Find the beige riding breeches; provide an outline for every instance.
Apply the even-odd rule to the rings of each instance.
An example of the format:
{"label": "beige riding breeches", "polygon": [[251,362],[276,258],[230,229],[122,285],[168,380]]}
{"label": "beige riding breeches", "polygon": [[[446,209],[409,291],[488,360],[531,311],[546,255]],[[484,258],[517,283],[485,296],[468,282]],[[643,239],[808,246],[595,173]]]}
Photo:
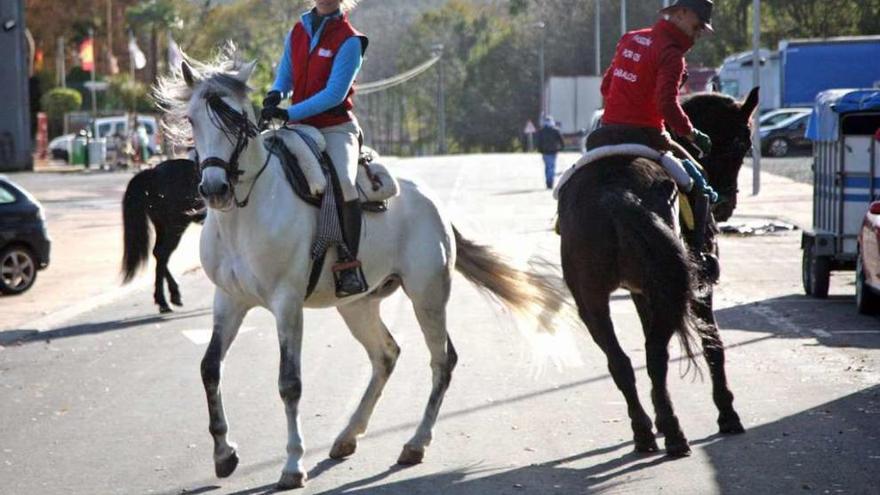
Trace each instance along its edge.
{"label": "beige riding breeches", "polygon": [[350,201],[358,199],[358,194],[355,184],[359,155],[359,144],[358,137],[361,132],[357,120],[344,123],[320,129],[326,141],[327,152],[333,163],[339,179],[344,201]]}

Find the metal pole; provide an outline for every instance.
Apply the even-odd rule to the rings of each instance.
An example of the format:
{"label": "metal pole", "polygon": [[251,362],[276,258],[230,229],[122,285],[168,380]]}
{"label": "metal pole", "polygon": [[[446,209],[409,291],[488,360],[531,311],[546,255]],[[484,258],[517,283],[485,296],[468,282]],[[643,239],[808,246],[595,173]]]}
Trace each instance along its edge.
{"label": "metal pole", "polygon": [[433,53],[441,59],[437,62],[438,68],[439,81],[438,88],[438,154],[447,154],[446,129],[445,87],[445,66],[443,58],[444,48],[443,44],[438,43],[432,46]]}
{"label": "metal pole", "polygon": [[600,0],[595,0],[595,24],[594,28],[595,32],[595,72],[597,76],[602,76],[601,63],[601,41],[600,12],[601,14],[600,5]]}
{"label": "metal pole", "polygon": [[540,79],[539,88],[539,109],[540,113],[538,117],[540,121],[546,113],[545,102],[546,91],[545,84],[545,22],[540,22],[536,24],[540,31],[539,60],[539,81]]}
{"label": "metal pole", "polygon": [[92,118],[95,119],[97,115],[96,86],[95,88],[96,80],[96,66],[97,58],[95,55],[95,50],[94,29],[89,27],[88,34],[92,44],[92,65],[91,78],[92,84],[91,88]]}
{"label": "metal pole", "polygon": [[[760,35],[761,21],[760,0],[754,0],[753,7],[753,86],[756,87],[760,86],[761,77],[760,72],[761,67],[760,62]],[[754,112],[753,135],[753,195],[758,195],[760,191],[761,148],[759,124],[760,102]]]}
{"label": "metal pole", "polygon": [[621,0],[621,35],[624,35],[627,31],[627,15],[626,11],[627,7],[627,3],[626,0]]}
{"label": "metal pole", "polygon": [[665,8],[669,6],[670,0],[663,0],[663,8]]}
{"label": "metal pole", "polygon": [[58,42],[56,52],[57,65],[56,69],[58,72],[58,83],[62,88],[66,88],[66,63],[65,59],[66,55],[65,50],[65,44],[64,37],[58,37]]}

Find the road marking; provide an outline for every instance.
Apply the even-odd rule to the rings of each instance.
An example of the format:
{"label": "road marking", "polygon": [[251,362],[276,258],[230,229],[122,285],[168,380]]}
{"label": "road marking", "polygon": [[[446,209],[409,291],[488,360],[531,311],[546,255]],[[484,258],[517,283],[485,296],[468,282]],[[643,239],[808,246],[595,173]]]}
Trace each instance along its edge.
{"label": "road marking", "polygon": [[[212,334],[212,330],[200,329],[195,329],[191,330],[184,330],[180,333],[196,345],[207,345],[210,341]],[[242,326],[239,330],[239,335],[255,330],[257,327],[247,326]]]}
{"label": "road marking", "polygon": [[842,331],[837,331],[831,332],[834,334],[880,334],[880,331],[876,330],[844,330]]}
{"label": "road marking", "polygon": [[[833,335],[826,331],[819,329],[811,329],[811,332],[818,337],[823,338],[828,338],[833,337],[831,336]],[[837,333],[842,333],[840,332],[834,332]]]}

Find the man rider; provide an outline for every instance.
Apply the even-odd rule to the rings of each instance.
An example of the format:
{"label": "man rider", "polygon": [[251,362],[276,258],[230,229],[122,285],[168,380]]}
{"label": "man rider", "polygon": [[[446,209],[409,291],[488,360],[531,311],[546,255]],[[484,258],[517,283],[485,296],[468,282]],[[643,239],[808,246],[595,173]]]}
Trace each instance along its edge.
{"label": "man rider", "polygon": [[[360,127],[353,112],[353,84],[361,66],[369,40],[350,24],[347,12],[356,6],[358,0],[314,0],[314,8],[303,14],[286,39],[274,84],[264,100],[262,115],[264,119],[277,119],[292,123],[301,123],[318,128],[325,137],[327,150],[338,176],[343,197],[342,220],[344,236],[352,257],[356,258],[356,251],[360,236],[361,208],[355,182],[358,164]],[[368,289],[357,259],[342,259],[341,255],[333,269],[337,276],[336,296],[343,297],[364,292]],[[283,96],[290,94],[290,105],[286,110],[278,108]]]}
{"label": "man rider", "polygon": [[[605,145],[627,143],[643,144],[662,151],[671,151],[679,157],[694,182],[689,195],[692,205],[702,202],[706,209],[706,196],[717,202],[717,195],[708,184],[694,158],[666,132],[664,125],[693,144],[705,155],[711,151],[711,141],[708,136],[694,127],[678,102],[678,93],[686,74],[684,55],[705,31],[712,32],[711,15],[713,4],[712,0],[677,0],[673,5],[661,10],[662,18],[650,28],[628,32],[619,41],[615,56],[602,81],[601,91],[605,100],[605,108],[601,127],[587,138],[587,148],[592,149]],[[696,254],[702,252],[707,218],[696,218],[692,248]]]}

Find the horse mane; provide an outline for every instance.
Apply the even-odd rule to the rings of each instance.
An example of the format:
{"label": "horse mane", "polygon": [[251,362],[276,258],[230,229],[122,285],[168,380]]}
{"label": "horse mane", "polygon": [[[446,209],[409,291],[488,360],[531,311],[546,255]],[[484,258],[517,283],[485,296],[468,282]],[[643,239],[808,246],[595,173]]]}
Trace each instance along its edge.
{"label": "horse mane", "polygon": [[233,42],[229,41],[208,61],[199,61],[182,52],[181,54],[185,62],[199,74],[199,81],[193,88],[188,85],[183,75],[182,67],[175,67],[169,75],[161,76],[152,89],[152,97],[158,107],[164,114],[161,124],[166,137],[170,142],[184,146],[192,146],[192,128],[186,117],[188,106],[194,96],[219,95],[227,95],[240,99],[246,97],[253,89],[233,75],[243,66],[239,56],[239,51]]}

